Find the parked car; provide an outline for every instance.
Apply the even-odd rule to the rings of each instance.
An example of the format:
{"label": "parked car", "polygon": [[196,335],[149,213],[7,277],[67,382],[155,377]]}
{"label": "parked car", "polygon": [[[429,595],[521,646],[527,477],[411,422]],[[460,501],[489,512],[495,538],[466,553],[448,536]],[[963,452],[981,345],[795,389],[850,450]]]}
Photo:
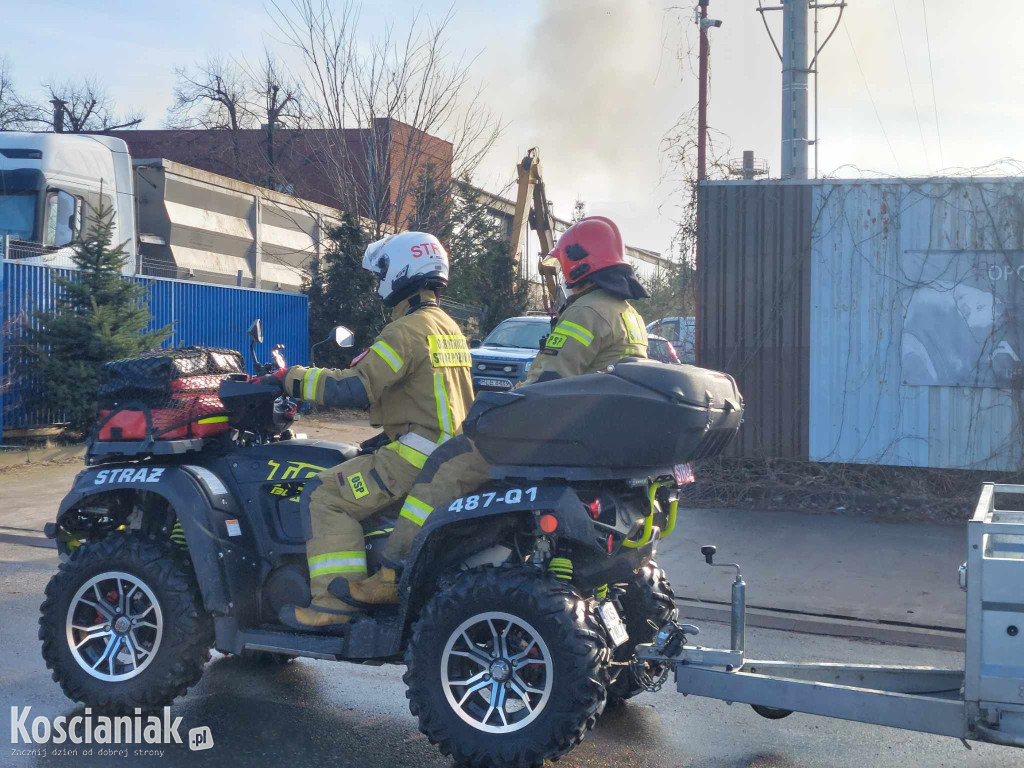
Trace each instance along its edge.
{"label": "parked car", "polygon": [[528,315],[505,319],[482,341],[475,339],[471,341],[472,371],[475,391],[499,391],[511,389],[517,383],[524,380],[540,348],[541,340],[552,330],[548,315]]}
{"label": "parked car", "polygon": [[660,336],[648,334],[648,346],[647,350],[649,358],[665,363],[676,364],[681,364],[679,357],[672,343]]}
{"label": "parked car", "polygon": [[682,362],[691,364],[695,362],[695,317],[667,317],[649,323],[646,328],[648,333],[664,338],[674,346]]}

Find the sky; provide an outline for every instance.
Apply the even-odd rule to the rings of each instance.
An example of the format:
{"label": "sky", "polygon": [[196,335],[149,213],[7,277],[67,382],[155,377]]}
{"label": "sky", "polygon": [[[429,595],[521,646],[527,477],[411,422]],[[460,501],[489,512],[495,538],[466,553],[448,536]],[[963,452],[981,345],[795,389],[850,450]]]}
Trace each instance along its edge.
{"label": "sky", "polygon": [[[549,196],[559,217],[570,218],[576,199],[585,200],[588,213],[616,219],[629,244],[667,253],[682,196],[662,144],[677,119],[697,102],[693,0],[683,6],[666,0],[455,0],[450,47],[475,58],[473,73],[488,104],[508,126],[479,171],[477,182],[499,192],[512,176],[514,165],[529,147],[539,146]],[[819,57],[819,168],[821,175],[936,175],[944,169],[976,168],[1004,158],[1024,159],[1024,65],[1019,42],[1024,29],[1024,4],[1017,0],[965,4],[960,0],[849,0],[842,23]],[[140,108],[148,115],[143,127],[162,128],[174,84],[173,67],[203,60],[210,51],[256,60],[265,41],[282,49],[262,2],[235,0],[93,0],[85,6],[77,0],[8,0],[4,5],[4,43],[18,90],[31,95],[43,80],[93,75],[105,84],[119,106]],[[709,121],[728,157],[739,158],[746,148],[767,161],[771,176],[778,177],[782,69],[756,8],[758,0],[710,0],[709,15],[724,22],[711,32],[711,80]],[[417,10],[427,18],[444,16],[453,0],[377,0],[363,4],[360,33],[371,37],[389,22],[401,29]],[[834,23],[836,11],[820,11],[821,39]],[[781,12],[765,14],[777,41],[781,36]]]}

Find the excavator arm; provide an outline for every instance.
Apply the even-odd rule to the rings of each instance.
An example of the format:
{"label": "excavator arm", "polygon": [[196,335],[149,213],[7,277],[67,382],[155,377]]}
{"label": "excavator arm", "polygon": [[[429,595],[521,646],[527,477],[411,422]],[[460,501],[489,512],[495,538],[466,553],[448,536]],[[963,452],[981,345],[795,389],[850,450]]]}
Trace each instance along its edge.
{"label": "excavator arm", "polygon": [[557,274],[558,265],[556,260],[547,257],[555,245],[554,218],[547,200],[538,151],[536,147],[529,150],[517,167],[518,177],[518,190],[511,242],[512,259],[518,259],[519,250],[522,244],[527,220],[531,229],[537,232],[540,245],[538,269],[544,289],[545,308],[551,314],[556,313],[559,294]]}

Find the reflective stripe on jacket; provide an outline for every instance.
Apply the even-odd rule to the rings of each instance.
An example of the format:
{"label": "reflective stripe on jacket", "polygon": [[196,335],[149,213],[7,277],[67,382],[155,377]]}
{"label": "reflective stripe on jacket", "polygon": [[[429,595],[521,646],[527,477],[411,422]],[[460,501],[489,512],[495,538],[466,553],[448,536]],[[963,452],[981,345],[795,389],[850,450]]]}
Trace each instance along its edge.
{"label": "reflective stripe on jacket", "polygon": [[647,358],[647,334],[643,318],[627,300],[618,297],[603,289],[595,287],[572,297],[559,315],[543,349],[538,355],[527,377],[526,384],[535,383],[546,373],[562,378],[598,371],[625,357]]}
{"label": "reflective stripe on jacket", "polygon": [[[408,459],[428,456],[425,445],[436,445],[461,432],[461,426],[473,399],[470,352],[465,337],[452,318],[435,304],[433,291],[422,291],[417,295],[400,303],[394,308],[392,319],[357,363],[350,369],[290,368],[285,383],[286,391],[292,391],[292,381],[301,380],[302,398],[322,404],[326,379],[340,380],[353,375],[360,378],[367,394],[371,425],[383,428],[394,443],[387,445]],[[399,439],[410,434],[418,436],[426,443],[415,443],[415,438]]]}

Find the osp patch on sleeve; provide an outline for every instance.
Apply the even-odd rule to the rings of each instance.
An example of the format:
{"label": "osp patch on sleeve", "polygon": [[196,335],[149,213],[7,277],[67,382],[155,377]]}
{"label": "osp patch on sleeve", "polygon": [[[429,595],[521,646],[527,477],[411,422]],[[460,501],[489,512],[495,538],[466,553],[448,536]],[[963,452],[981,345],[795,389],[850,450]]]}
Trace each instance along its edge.
{"label": "osp patch on sleeve", "polygon": [[567,337],[562,334],[553,332],[548,335],[545,347],[546,349],[559,350],[564,346]]}
{"label": "osp patch on sleeve", "polygon": [[361,473],[357,472],[347,477],[346,479],[356,499],[357,499],[367,496],[369,492]]}

